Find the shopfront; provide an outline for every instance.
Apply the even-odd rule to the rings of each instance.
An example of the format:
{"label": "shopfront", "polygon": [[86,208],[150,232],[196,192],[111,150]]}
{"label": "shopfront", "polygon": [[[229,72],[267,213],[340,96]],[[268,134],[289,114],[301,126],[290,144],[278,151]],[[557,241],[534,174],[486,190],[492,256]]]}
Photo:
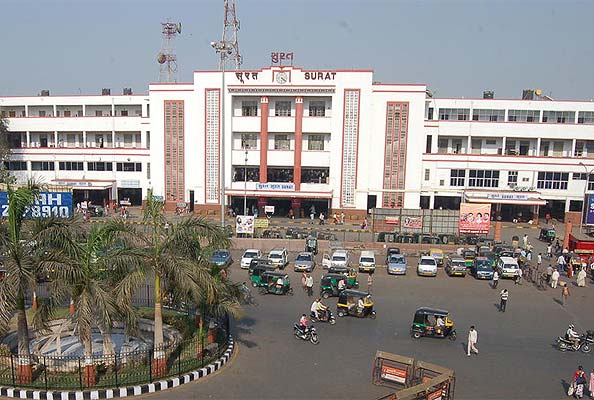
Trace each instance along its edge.
{"label": "shopfront", "polygon": [[61,180],[52,180],[51,183],[55,185],[70,186],[72,187],[73,199],[73,204],[81,203],[86,201],[96,205],[102,206],[107,203],[112,199],[116,189],[115,181],[111,180]]}

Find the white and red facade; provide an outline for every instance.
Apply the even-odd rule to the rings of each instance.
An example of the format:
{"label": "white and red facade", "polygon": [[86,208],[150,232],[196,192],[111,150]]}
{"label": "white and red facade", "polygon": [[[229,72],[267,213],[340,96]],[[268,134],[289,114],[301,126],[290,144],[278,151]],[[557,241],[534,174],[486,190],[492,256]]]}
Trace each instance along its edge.
{"label": "white and red facade", "polygon": [[220,182],[224,175],[225,204],[242,213],[245,196],[249,210],[273,204],[281,215],[290,209],[308,216],[312,204],[318,212],[343,210],[348,214],[363,214],[370,208],[456,208],[460,202],[491,202],[499,214],[524,213],[580,211],[585,191],[594,190],[594,176],[588,181],[594,162],[594,103],[575,101],[475,99],[438,99],[427,97],[425,84],[374,84],[372,70],[314,70],[277,66],[247,71],[220,71],[194,71],[193,82],[174,84],[150,84],[148,96],[88,96],[0,97],[0,110],[9,120],[14,153],[14,170],[19,179],[38,174],[50,182],[66,183],[86,193],[99,189],[112,200],[133,193],[136,199],[145,198],[148,188],[172,205],[185,201],[197,209],[218,211],[222,200]]}

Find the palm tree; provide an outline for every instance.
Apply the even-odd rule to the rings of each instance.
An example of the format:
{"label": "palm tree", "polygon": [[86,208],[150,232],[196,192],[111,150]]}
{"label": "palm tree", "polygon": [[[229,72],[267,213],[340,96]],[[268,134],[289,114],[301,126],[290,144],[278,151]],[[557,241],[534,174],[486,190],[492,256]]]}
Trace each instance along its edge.
{"label": "palm tree", "polygon": [[126,321],[125,327],[133,326],[134,314],[131,304],[131,298],[116,297],[119,281],[128,271],[135,259],[133,247],[119,246],[131,232],[130,226],[116,221],[111,221],[101,226],[94,225],[88,230],[79,218],[75,218],[59,236],[37,235],[45,243],[49,243],[49,250],[41,264],[43,269],[49,272],[51,277],[50,290],[58,302],[70,297],[74,303],[75,311],[71,317],[84,349],[85,361],[84,380],[85,386],[95,386],[96,378],[93,360],[92,332],[95,327],[103,334],[103,356],[115,355],[110,335],[114,321]]}
{"label": "palm tree", "polygon": [[6,276],[0,287],[0,323],[5,330],[16,311],[17,318],[18,354],[18,362],[16,379],[18,384],[29,384],[32,379],[32,363],[29,345],[29,326],[26,313],[25,296],[36,284],[38,265],[31,236],[25,228],[25,215],[29,207],[33,205],[39,194],[41,187],[37,182],[29,181],[26,185],[15,189],[9,184],[6,189],[8,200],[7,218],[3,222],[0,229],[0,247],[3,251]]}
{"label": "palm tree", "polygon": [[215,293],[215,282],[211,274],[208,259],[204,256],[216,248],[227,248],[231,244],[225,231],[209,220],[190,216],[176,223],[168,222],[163,209],[163,203],[155,199],[149,191],[143,212],[144,227],[136,231],[137,243],[140,256],[137,262],[131,264],[136,268],[121,280],[121,297],[128,297],[149,278],[154,279],[154,347],[153,374],[160,377],[165,371],[166,360],[164,350],[162,308],[163,288],[167,287],[176,297],[189,299],[203,296],[208,299],[212,299]]}

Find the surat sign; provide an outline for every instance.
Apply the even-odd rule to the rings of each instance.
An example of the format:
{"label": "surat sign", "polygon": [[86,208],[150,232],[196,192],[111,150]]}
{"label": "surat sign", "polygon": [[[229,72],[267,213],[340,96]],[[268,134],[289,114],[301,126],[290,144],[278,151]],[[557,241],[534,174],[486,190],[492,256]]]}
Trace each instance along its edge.
{"label": "surat sign", "polygon": [[287,191],[294,191],[295,189],[295,184],[293,183],[259,183],[255,186],[257,190],[266,190]]}
{"label": "surat sign", "polygon": [[[73,208],[72,203],[72,193],[66,192],[41,192],[33,205],[25,210],[24,217],[27,218],[46,218],[52,216],[67,218],[71,217]],[[3,218],[8,217],[8,212],[9,202],[7,192],[0,192],[0,205],[1,215]]]}

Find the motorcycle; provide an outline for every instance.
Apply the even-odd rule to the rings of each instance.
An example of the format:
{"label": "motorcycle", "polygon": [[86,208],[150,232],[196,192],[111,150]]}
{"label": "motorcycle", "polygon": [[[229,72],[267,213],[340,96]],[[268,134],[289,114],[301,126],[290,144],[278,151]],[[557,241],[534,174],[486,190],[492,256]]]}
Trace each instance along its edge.
{"label": "motorcycle", "polygon": [[588,333],[580,336],[577,343],[566,339],[560,336],[556,339],[556,344],[559,350],[563,352],[568,351],[580,351],[584,353],[590,353],[594,344],[594,331],[588,331]]}
{"label": "motorcycle", "polygon": [[315,345],[319,344],[319,340],[315,327],[312,326],[303,331],[298,324],[294,324],[294,335],[296,339],[301,339],[306,341],[310,341],[311,343]]}
{"label": "motorcycle", "polygon": [[312,322],[327,322],[331,325],[333,325],[337,322],[334,316],[330,310],[325,310],[327,311],[323,312],[323,317],[320,319],[316,318],[316,317],[314,312],[310,312],[310,318]]}

